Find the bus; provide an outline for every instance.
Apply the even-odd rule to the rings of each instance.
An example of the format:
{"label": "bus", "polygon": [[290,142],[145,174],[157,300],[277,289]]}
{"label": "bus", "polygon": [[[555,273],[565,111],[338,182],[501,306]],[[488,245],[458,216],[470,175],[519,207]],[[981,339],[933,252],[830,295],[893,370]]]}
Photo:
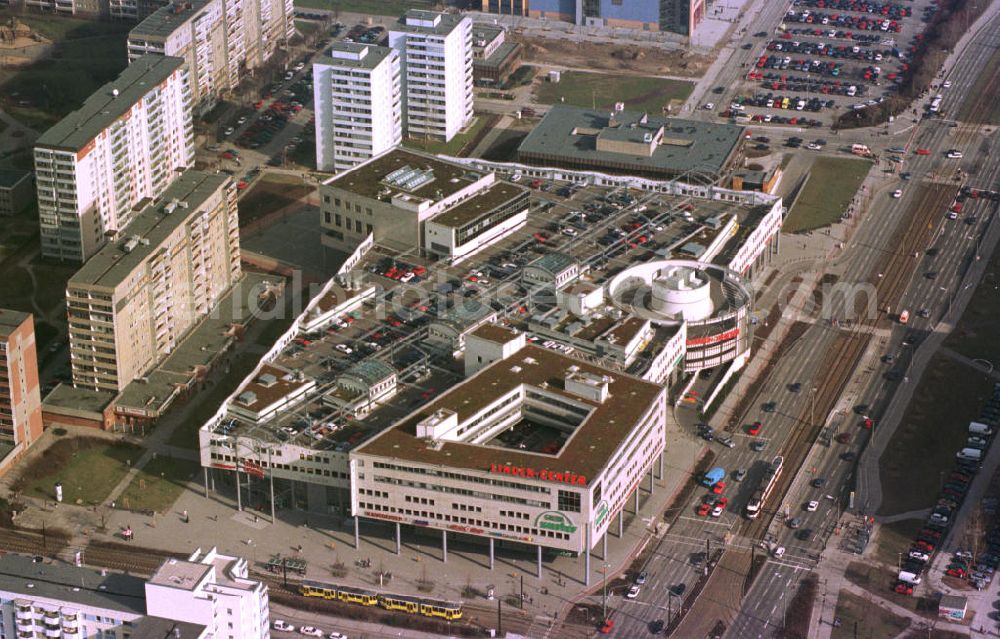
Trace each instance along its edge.
{"label": "bus", "polygon": [[909,314],[908,310],[905,309],[900,313],[899,318],[899,323],[902,324],[907,324],[909,318]]}

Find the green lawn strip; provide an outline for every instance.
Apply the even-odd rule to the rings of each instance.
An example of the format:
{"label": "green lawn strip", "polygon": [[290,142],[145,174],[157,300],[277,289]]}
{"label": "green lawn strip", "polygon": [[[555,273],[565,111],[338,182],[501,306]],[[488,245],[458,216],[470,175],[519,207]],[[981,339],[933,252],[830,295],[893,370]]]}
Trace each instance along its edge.
{"label": "green lawn strip", "polygon": [[662,108],[672,100],[683,101],[689,96],[694,86],[691,82],[643,76],[617,75],[569,71],[562,73],[560,82],[543,81],[537,85],[535,97],[538,102],[545,104],[564,103],[577,106],[606,110],[614,108],[615,102],[624,101],[626,111],[643,111],[659,114]]}
{"label": "green lawn strip", "polygon": [[241,226],[263,216],[285,207],[311,192],[316,187],[303,183],[301,177],[275,173],[269,173],[251,183],[249,192],[239,200],[238,205]]}
{"label": "green lawn strip", "polygon": [[814,161],[809,179],[784,222],[783,232],[794,233],[825,227],[837,222],[845,211],[868,172],[872,163],[866,160],[843,158],[820,157]]}
{"label": "green lawn strip", "polygon": [[910,626],[910,619],[892,613],[870,599],[856,595],[846,590],[841,590],[837,599],[835,616],[840,619],[841,625],[832,629],[831,639],[855,639],[860,636],[869,639],[893,639]]}
{"label": "green lawn strip", "polygon": [[912,518],[879,525],[876,541],[876,559],[887,565],[895,565],[901,561],[900,552],[905,557],[918,533],[924,526],[925,520],[921,518]]}
{"label": "green lawn strip", "polygon": [[305,20],[295,20],[295,28],[302,34],[306,36],[318,30],[321,26],[319,23]]}
{"label": "green lawn strip", "polygon": [[130,462],[135,464],[144,450],[132,444],[95,438],[73,438],[58,440],[26,466],[19,482],[27,496],[55,499],[54,485],[61,482],[63,489],[63,501],[67,503],[98,504],[103,502],[111,491],[128,472]]}
{"label": "green lawn strip", "polygon": [[[954,466],[955,453],[963,447],[968,436],[967,425],[977,417],[980,409],[992,390],[992,381],[961,363],[939,354],[929,363],[900,423],[879,461],[883,498],[878,514],[889,515],[932,507],[936,502],[944,475]],[[914,459],[920,459],[920,472],[914,472]]]}
{"label": "green lawn strip", "polygon": [[188,482],[196,479],[201,466],[196,462],[159,455],[154,459],[150,459],[149,463],[135,475],[126,489],[118,500],[121,507],[136,511],[153,511],[162,513],[170,509],[184,490]]}
{"label": "green lawn strip", "polygon": [[997,318],[1000,313],[1000,296],[997,289],[1000,284],[1000,251],[995,251],[991,258],[983,278],[976,290],[970,304],[966,308],[955,329],[946,339],[944,345],[970,358],[981,358],[991,362],[995,367],[1000,367],[1000,342],[997,338]]}
{"label": "green lawn strip", "polygon": [[467,130],[460,133],[447,142],[435,140],[423,140],[415,138],[405,139],[403,145],[424,151],[428,153],[456,156],[470,140],[474,139],[489,119],[486,115],[479,115]]}

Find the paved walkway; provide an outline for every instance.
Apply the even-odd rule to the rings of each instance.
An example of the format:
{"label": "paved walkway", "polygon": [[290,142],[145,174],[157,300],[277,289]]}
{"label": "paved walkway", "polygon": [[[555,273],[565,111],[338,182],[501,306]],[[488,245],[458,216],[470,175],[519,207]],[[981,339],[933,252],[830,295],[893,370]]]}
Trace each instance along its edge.
{"label": "paved walkway", "polygon": [[[571,606],[588,592],[600,590],[602,547],[598,542],[591,561],[591,587],[583,588],[583,559],[560,557],[544,563],[542,578],[538,579],[534,549],[498,548],[495,570],[489,570],[485,548],[450,535],[447,561],[442,560],[440,536],[404,529],[401,555],[397,555],[391,527],[362,521],[360,547],[354,546],[354,527],[352,518],[320,515],[291,510],[278,510],[276,522],[270,521],[270,512],[237,509],[232,487],[218,482],[206,493],[203,482],[192,482],[169,512],[148,515],[105,508],[93,510],[64,503],[53,509],[35,501],[18,519],[19,524],[28,528],[57,527],[68,529],[73,537],[64,554],[67,559],[91,540],[122,541],[121,531],[130,526],[137,546],[187,553],[197,547],[215,545],[223,552],[248,557],[256,571],[263,571],[269,558],[278,555],[303,557],[309,562],[306,577],[338,581],[364,587],[379,587],[379,572],[392,572],[392,579],[384,588],[416,593],[418,581],[429,580],[434,584],[431,596],[461,600],[480,607],[494,605],[483,598],[469,597],[465,589],[471,588],[484,595],[492,587],[499,596],[519,591],[522,574],[527,601],[525,612],[530,617],[565,619]],[[643,545],[654,541],[664,508],[690,475],[690,468],[697,459],[705,443],[686,433],[670,433],[671,448],[662,479],[654,481],[654,493],[648,493],[648,480],[641,481],[639,514],[633,514],[630,499],[624,517],[624,537],[619,540],[615,523],[608,541],[609,581],[623,574]],[[167,445],[170,429],[161,424],[146,440],[150,448],[112,492],[107,502],[117,499],[137,472],[156,454],[174,454],[191,458],[193,453]],[[178,424],[186,418],[192,403],[171,419]],[[106,518],[107,532],[97,531],[101,519]],[[363,558],[372,560],[368,568],[358,565]]]}

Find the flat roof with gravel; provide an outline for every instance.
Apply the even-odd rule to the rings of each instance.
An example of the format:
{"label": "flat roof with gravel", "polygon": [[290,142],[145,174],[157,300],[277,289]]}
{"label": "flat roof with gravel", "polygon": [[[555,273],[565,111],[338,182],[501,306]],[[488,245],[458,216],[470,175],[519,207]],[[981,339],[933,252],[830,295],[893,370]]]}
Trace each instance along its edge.
{"label": "flat roof with gravel", "polygon": [[[143,200],[144,207],[122,233],[122,238],[115,242],[110,242],[102,248],[69,279],[68,286],[97,286],[114,288],[126,278],[150,256],[161,249],[161,244],[179,227],[186,223],[201,205],[232,179],[224,174],[210,174],[193,170],[183,172],[155,201]],[[165,213],[175,200],[186,203],[186,207],[177,205],[170,214]],[[130,250],[126,253],[122,247],[129,242]],[[137,243],[130,240],[137,237],[141,240]]]}
{"label": "flat roof with gravel", "polygon": [[[553,105],[540,122],[522,142],[518,150],[519,159],[535,162],[556,161],[581,167],[590,166],[596,170],[624,171],[637,170],[650,175],[677,175],[691,169],[718,173],[723,170],[740,144],[744,128],[739,126],[663,117],[640,112],[624,111],[614,113],[614,123],[609,112],[561,104]],[[651,155],[597,150],[598,138],[613,142],[648,143],[647,134],[655,137],[662,128],[662,140],[655,147]]]}
{"label": "flat roof with gravel", "polygon": [[104,85],[87,98],[81,108],[69,114],[42,134],[35,142],[35,146],[75,151],[80,151],[105,129],[122,117],[144,96],[168,78],[185,63],[182,58],[156,55],[146,55],[134,61],[114,80]]}
{"label": "flat roof with gravel", "polygon": [[[496,362],[462,383],[451,388],[432,402],[397,423],[356,450],[358,454],[487,472],[494,463],[533,467],[543,460],[550,465],[591,479],[606,467],[611,456],[627,438],[642,415],[662,396],[664,389],[659,385],[530,344],[509,358]],[[548,458],[524,451],[448,441],[429,443],[416,437],[416,424],[442,409],[456,412],[460,423],[521,385],[545,388],[546,392],[564,396],[573,402],[588,406],[591,410],[559,452]],[[592,401],[564,390],[565,377],[571,373],[588,373],[609,379],[609,395],[603,403]]]}

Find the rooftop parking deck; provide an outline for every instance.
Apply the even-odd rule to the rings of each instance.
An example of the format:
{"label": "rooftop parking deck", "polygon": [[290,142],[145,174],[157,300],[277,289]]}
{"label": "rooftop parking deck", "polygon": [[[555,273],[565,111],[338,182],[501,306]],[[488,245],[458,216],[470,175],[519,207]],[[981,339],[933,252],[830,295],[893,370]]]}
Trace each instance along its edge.
{"label": "rooftop parking deck", "polygon": [[[598,287],[630,264],[678,256],[677,250],[693,241],[709,247],[726,228],[724,221],[734,217],[739,229],[750,228],[760,219],[761,211],[737,203],[599,187],[542,182],[530,191],[532,210],[527,227],[483,250],[472,264],[450,265],[377,245],[354,269],[364,280],[361,286],[375,285],[379,292],[338,325],[298,336],[271,363],[316,381],[316,388],[301,402],[258,425],[230,417],[223,422],[229,433],[274,442],[291,442],[315,449],[347,451],[365,443],[415,410],[423,410],[462,379],[463,363],[429,344],[428,329],[434,319],[453,316],[458,308],[468,320],[495,313],[504,324],[524,329],[537,306],[528,311],[527,290],[521,287],[521,270],[541,256],[559,264],[576,261],[585,267],[580,286]],[[323,401],[324,394],[335,393],[337,377],[356,364],[376,359],[396,370],[399,382],[397,395],[359,419],[348,418],[344,409]],[[637,331],[642,321],[612,320],[606,313],[585,327],[595,340],[603,335],[620,343]],[[596,363],[620,372],[623,364],[611,357],[599,358],[578,348],[570,361]],[[488,325],[475,330],[475,334],[499,341],[513,335],[509,329]],[[653,340],[641,358],[645,362],[669,335]],[[427,269],[403,284],[397,275],[419,267]],[[399,158],[378,173],[409,163]],[[572,236],[561,231],[567,228],[575,229]]]}

